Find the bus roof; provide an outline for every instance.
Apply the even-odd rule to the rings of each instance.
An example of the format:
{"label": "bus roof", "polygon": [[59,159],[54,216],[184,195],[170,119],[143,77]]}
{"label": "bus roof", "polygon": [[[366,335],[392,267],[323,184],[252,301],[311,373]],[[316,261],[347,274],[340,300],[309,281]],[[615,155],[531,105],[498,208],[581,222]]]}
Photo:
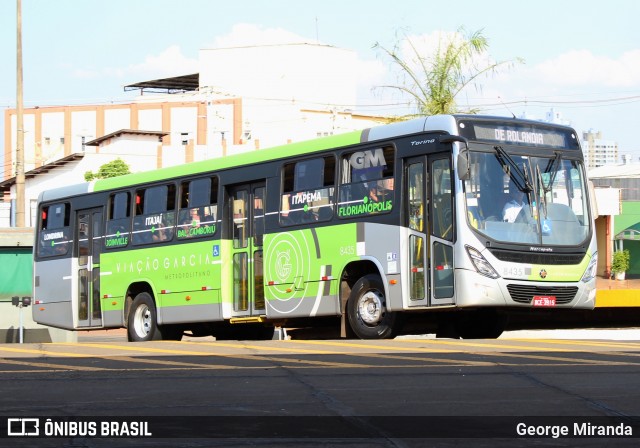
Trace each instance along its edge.
{"label": "bus roof", "polygon": [[40,196],[40,200],[51,200],[92,191],[102,191],[121,188],[204,173],[218,171],[240,166],[314,153],[328,149],[344,147],[360,143],[413,134],[425,131],[439,131],[453,134],[457,132],[456,122],[461,119],[486,120],[497,120],[503,122],[527,123],[552,127],[564,127],[547,123],[505,117],[455,114],[457,115],[445,115],[427,116],[351,132],[273,147],[262,150],[211,159],[105,179],[96,180],[90,183],[86,183],[49,190]]}

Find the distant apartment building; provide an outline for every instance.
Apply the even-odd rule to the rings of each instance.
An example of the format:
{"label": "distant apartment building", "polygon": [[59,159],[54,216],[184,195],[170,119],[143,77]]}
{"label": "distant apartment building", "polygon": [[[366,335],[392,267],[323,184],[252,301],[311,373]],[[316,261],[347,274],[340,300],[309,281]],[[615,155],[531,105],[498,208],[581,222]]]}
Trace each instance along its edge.
{"label": "distant apartment building", "polygon": [[[97,171],[99,166],[120,157],[136,172],[250,151],[278,145],[367,128],[386,122],[386,118],[353,113],[350,106],[356,103],[356,52],[323,45],[302,43],[200,51],[200,73],[134,83],[124,89],[140,93],[128,103],[83,105],[42,106],[24,109],[24,143],[26,186],[27,225],[32,225],[37,197],[42,189],[82,182],[86,171]],[[12,216],[7,207],[15,199],[16,109],[6,109],[4,116],[4,175],[0,177],[0,214]]]}
{"label": "distant apartment building", "polygon": [[583,132],[582,139],[582,146],[584,154],[585,162],[587,169],[591,169],[606,165],[618,164],[618,142],[603,139],[601,131],[596,131],[591,128],[588,132]]}

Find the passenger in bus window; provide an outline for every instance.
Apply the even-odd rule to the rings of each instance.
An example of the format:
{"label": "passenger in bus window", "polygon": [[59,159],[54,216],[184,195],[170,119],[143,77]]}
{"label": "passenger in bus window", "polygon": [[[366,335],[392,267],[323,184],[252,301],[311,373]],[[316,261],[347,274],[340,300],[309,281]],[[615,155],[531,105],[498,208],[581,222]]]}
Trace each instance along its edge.
{"label": "passenger in bus window", "polygon": [[280,220],[281,224],[286,225],[291,225],[296,224],[299,217],[293,209],[292,211],[291,200],[291,194],[283,194],[281,197],[281,201]]}
{"label": "passenger in bus window", "polygon": [[166,239],[164,231],[165,230],[161,228],[157,228],[159,229],[152,230],[152,234],[151,239],[154,242],[164,241]]}
{"label": "passenger in bus window", "polygon": [[369,182],[368,185],[369,194],[368,195],[369,201],[376,202],[382,202],[391,199],[393,188],[394,182],[393,178],[389,179],[385,179],[373,182]]}
{"label": "passenger in bus window", "polygon": [[191,208],[187,220],[182,224],[188,224],[195,228],[196,228],[200,227],[201,219],[200,212],[199,208]]}
{"label": "passenger in bus window", "polygon": [[215,206],[207,206],[209,207],[204,207],[204,211],[203,224],[207,224],[209,225],[214,223],[215,221]]}
{"label": "passenger in bus window", "polygon": [[376,182],[369,182],[368,185],[368,201],[375,202],[380,202],[380,199],[378,193],[378,186]]}
{"label": "passenger in bus window", "polygon": [[158,242],[168,240],[169,238],[166,231],[166,225],[164,222],[160,222],[160,223],[148,230],[151,232],[151,242]]}

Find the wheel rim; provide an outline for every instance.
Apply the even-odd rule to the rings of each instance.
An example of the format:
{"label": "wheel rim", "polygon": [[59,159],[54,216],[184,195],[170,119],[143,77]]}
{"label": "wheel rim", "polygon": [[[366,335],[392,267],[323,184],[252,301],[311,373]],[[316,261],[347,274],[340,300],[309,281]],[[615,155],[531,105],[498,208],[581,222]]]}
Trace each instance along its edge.
{"label": "wheel rim", "polygon": [[380,322],[384,314],[383,296],[377,291],[368,291],[359,298],[358,305],[358,312],[360,317],[365,324],[372,326],[374,326]]}
{"label": "wheel rim", "polygon": [[151,329],[152,322],[151,315],[151,311],[148,306],[143,304],[139,306],[136,310],[134,317],[134,329],[137,335],[142,338],[146,337],[149,333]]}

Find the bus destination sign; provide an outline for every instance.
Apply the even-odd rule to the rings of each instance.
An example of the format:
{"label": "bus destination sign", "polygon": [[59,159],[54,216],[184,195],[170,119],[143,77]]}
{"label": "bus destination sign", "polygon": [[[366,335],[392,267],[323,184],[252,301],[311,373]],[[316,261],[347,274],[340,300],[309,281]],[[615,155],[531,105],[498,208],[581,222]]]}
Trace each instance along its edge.
{"label": "bus destination sign", "polygon": [[499,144],[520,145],[533,146],[574,149],[578,148],[575,136],[572,138],[569,132],[532,126],[512,126],[507,124],[497,123],[493,124],[489,123],[483,123],[479,124],[475,123],[470,126],[473,129],[464,129],[464,123],[461,123],[461,134],[468,138],[474,140],[494,142]]}

